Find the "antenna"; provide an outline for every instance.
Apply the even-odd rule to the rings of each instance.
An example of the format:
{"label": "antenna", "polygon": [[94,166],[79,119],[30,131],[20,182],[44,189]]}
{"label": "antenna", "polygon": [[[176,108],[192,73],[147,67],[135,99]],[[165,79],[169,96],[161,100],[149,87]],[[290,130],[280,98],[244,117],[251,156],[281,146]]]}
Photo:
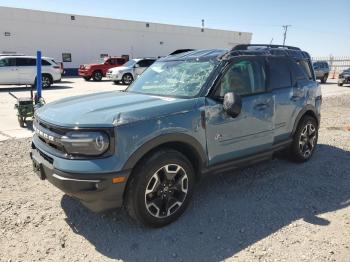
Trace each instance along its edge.
{"label": "antenna", "polygon": [[288,27],[292,26],[290,25],[284,25],[282,26],[284,30],[284,34],[283,47],[285,44],[287,33]]}

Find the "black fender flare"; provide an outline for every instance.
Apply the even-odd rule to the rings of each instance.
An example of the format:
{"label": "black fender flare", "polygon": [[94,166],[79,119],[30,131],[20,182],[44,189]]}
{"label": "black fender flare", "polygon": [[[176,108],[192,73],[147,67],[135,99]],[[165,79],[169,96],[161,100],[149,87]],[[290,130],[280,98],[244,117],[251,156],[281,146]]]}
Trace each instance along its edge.
{"label": "black fender flare", "polygon": [[138,162],[144,156],[152,150],[158,147],[168,143],[180,143],[190,147],[192,151],[196,153],[196,157],[198,157],[201,165],[206,167],[207,161],[207,155],[205,150],[197,139],[187,134],[181,133],[171,133],[167,134],[164,134],[156,137],[150,140],[145,143],[135,151],[132,154],[123,166],[123,170],[129,169],[133,169]]}
{"label": "black fender flare", "polygon": [[312,114],[316,119],[318,125],[319,127],[320,119],[320,115],[318,114],[316,109],[315,106],[311,105],[306,105],[298,114],[294,123],[293,129],[292,131],[292,135],[294,135],[298,126],[299,123],[303,116],[308,112],[312,112]]}

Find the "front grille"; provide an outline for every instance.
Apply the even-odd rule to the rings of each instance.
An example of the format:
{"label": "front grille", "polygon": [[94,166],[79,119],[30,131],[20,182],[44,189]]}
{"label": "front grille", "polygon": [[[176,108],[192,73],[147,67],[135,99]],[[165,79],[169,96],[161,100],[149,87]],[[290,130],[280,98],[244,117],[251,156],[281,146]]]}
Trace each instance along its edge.
{"label": "front grille", "polygon": [[37,119],[35,119],[33,124],[35,132],[40,140],[48,146],[64,154],[66,153],[64,148],[60,141],[60,139],[64,134],[65,133],[63,129],[62,129],[41,121]]}

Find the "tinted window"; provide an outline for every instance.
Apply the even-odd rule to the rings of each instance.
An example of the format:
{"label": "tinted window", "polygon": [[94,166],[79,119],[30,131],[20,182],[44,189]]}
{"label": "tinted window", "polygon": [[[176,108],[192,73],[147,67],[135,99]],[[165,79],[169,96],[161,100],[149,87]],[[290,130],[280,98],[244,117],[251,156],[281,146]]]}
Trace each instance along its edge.
{"label": "tinted window", "polygon": [[46,60],[42,60],[42,65],[45,66],[50,66],[51,64]]}
{"label": "tinted window", "polygon": [[35,66],[36,64],[36,59],[32,58],[16,58],[16,66]]}
{"label": "tinted window", "polygon": [[150,59],[146,60],[145,59],[146,67],[147,67],[151,66],[155,61],[156,60]]}
{"label": "tinted window", "polygon": [[13,58],[4,58],[6,59],[1,59],[0,62],[0,67],[15,66],[15,59]]}
{"label": "tinted window", "polygon": [[303,69],[299,64],[294,61],[290,61],[291,68],[293,77],[293,85],[294,85],[296,81],[304,80],[308,79],[308,77]]}
{"label": "tinted window", "polygon": [[312,72],[310,67],[310,63],[309,65],[308,61],[302,60],[298,61],[297,62],[297,63],[302,69],[305,73],[308,79],[312,80],[313,78]]}
{"label": "tinted window", "polygon": [[148,67],[149,65],[148,61],[146,60],[142,60],[137,63],[140,67]]}
{"label": "tinted window", "polygon": [[269,59],[270,77],[270,88],[272,89],[276,89],[290,87],[292,86],[291,79],[291,75],[290,70],[288,66],[288,62],[289,62],[287,59],[278,57],[274,57]]}
{"label": "tinted window", "polygon": [[62,61],[65,62],[72,62],[72,57],[71,53],[62,53]]}
{"label": "tinted window", "polygon": [[125,62],[125,60],[123,59],[118,58],[117,60],[117,64],[123,65]]}
{"label": "tinted window", "polygon": [[222,79],[220,81],[220,86],[216,92],[216,96],[223,97],[226,93],[231,92],[241,95],[248,95],[253,94],[260,93],[265,91],[265,70],[264,65],[260,61],[251,59],[252,60],[243,60],[233,63],[226,72]]}

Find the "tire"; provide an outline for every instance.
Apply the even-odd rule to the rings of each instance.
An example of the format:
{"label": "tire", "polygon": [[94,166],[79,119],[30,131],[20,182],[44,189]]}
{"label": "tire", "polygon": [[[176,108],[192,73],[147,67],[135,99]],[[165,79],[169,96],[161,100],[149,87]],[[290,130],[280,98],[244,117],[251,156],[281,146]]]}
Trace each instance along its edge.
{"label": "tire", "polygon": [[24,123],[25,121],[23,117],[18,116],[18,120],[20,127],[24,127]]}
{"label": "tire", "polygon": [[343,86],[343,83],[338,82],[338,86]]}
{"label": "tire", "polygon": [[170,224],[181,216],[185,210],[192,196],[195,182],[195,175],[193,167],[187,158],[179,152],[171,149],[162,149],[150,155],[137,166],[128,185],[126,195],[126,208],[129,215],[134,219],[146,226],[153,227],[161,227]]}
{"label": "tire", "polygon": [[92,78],[89,76],[85,77],[82,78],[86,81],[88,81]]}
{"label": "tire", "polygon": [[51,86],[52,82],[52,77],[49,75],[42,75],[42,88],[49,88]]}
{"label": "tire", "polygon": [[122,78],[122,83],[125,85],[130,85],[133,81],[134,80],[132,75],[129,73],[127,73],[123,75]]}
{"label": "tire", "polygon": [[314,152],[317,145],[318,135],[318,126],[317,122],[315,118],[310,116],[304,116],[299,123],[296,131],[294,135],[292,144],[290,150],[290,155],[292,159],[296,162],[304,162],[309,160],[312,156]]}
{"label": "tire", "polygon": [[115,85],[118,85],[119,83],[119,81],[113,81]]}
{"label": "tire", "polygon": [[321,79],[321,83],[326,83],[328,78],[328,74],[325,74]]}
{"label": "tire", "polygon": [[94,73],[93,71],[92,77],[94,81],[101,81],[103,76],[102,72],[100,71],[95,71]]}

